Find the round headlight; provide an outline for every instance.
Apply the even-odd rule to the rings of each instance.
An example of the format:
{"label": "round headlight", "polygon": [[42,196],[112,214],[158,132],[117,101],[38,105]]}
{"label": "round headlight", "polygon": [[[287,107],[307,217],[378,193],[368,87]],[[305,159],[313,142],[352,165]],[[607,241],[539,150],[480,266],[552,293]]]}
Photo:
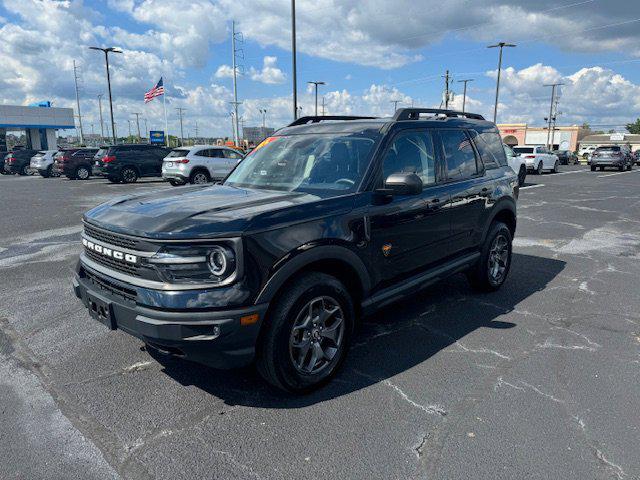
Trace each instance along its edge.
{"label": "round headlight", "polygon": [[217,246],[213,246],[208,256],[208,267],[212,273],[216,276],[222,277],[228,272],[230,265],[233,261],[232,253],[223,247]]}

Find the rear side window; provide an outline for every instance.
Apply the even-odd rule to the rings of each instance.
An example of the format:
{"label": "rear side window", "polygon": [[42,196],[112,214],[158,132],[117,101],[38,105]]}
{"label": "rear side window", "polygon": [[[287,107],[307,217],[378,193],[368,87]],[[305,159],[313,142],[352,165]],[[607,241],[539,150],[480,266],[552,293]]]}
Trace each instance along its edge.
{"label": "rear side window", "polygon": [[[186,157],[189,152],[189,150],[185,149],[174,149],[165,157],[167,158],[171,158]],[[201,151],[196,154],[197,155],[201,156],[203,155],[202,151]]]}
{"label": "rear side window", "polygon": [[242,159],[243,157],[243,155],[238,152],[231,150],[226,149],[224,150],[223,151],[224,155],[226,158],[235,159]]}
{"label": "rear side window", "polygon": [[397,173],[416,173],[421,179],[424,185],[434,184],[436,182],[435,169],[435,157],[433,140],[431,132],[422,130],[424,131],[409,131],[400,133],[394,140],[386,154],[383,163],[383,180],[385,181],[391,175]]}
{"label": "rear side window", "polygon": [[523,154],[530,154],[534,153],[534,148],[532,147],[514,147],[513,150],[514,151],[516,155]]}
{"label": "rear side window", "polygon": [[477,174],[478,171],[475,154],[469,138],[463,130],[441,130],[440,134],[444,154],[448,172],[448,178],[451,180],[459,180],[469,178]]}
{"label": "rear side window", "polygon": [[477,132],[473,131],[473,136],[475,144],[486,169],[493,169],[507,165],[507,160],[501,138],[498,133],[489,131],[483,132]]}
{"label": "rear side window", "polygon": [[102,157],[106,155],[107,155],[108,149],[102,149],[98,150],[95,156],[96,157]]}

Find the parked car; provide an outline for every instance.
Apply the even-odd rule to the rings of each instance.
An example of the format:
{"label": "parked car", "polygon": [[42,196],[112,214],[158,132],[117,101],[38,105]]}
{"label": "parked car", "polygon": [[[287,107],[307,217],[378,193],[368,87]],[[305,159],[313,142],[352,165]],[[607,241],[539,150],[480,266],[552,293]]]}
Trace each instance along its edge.
{"label": "parked car", "polygon": [[4,165],[4,172],[11,174],[27,175],[31,173],[29,169],[31,157],[37,153],[37,150],[25,149],[21,149],[17,150],[13,150],[5,156]]}
{"label": "parked car", "polygon": [[590,167],[592,172],[598,168],[602,171],[607,167],[614,167],[621,171],[626,169],[631,170],[633,166],[634,160],[629,147],[626,145],[611,145],[598,147],[591,156]]}
{"label": "parked car", "polygon": [[558,169],[559,160],[557,156],[549,151],[545,146],[517,146],[512,148],[516,154],[524,159],[528,171],[531,171],[536,174],[542,174],[544,170],[556,173]]}
{"label": "parked car", "polygon": [[50,177],[53,173],[52,168],[53,170],[54,155],[58,152],[57,148],[56,150],[46,150],[38,151],[30,160],[30,165],[29,167],[32,172],[40,174],[42,177],[46,178]]}
{"label": "parked car", "polygon": [[517,175],[518,179],[519,186],[523,186],[525,182],[527,172],[527,168],[525,160],[520,156],[515,154],[515,153],[511,147],[505,144],[503,145],[507,159],[508,164]]}
{"label": "parked car", "polygon": [[551,153],[555,154],[558,158],[561,165],[567,165],[572,164],[576,165],[580,163],[577,155],[573,151],[567,150],[558,150]]}
{"label": "parked car", "polygon": [[497,127],[479,115],[431,109],[399,108],[391,120],[362,117],[302,117],[265,140],[220,185],[158,192],[115,199],[84,214],[83,247],[73,282],[75,293],[96,321],[139,337],[150,349],[223,369],[255,363],[262,376],[273,385],[290,392],[305,392],[326,382],[342,364],[360,317],[382,306],[415,295],[416,291],[452,274],[465,272],[472,285],[483,292],[500,289],[509,272],[516,219],[517,177],[509,167]]}
{"label": "parked car", "polygon": [[162,177],[174,186],[183,185],[187,183],[198,184],[207,183],[213,180],[220,180],[227,176],[244,156],[238,151],[229,147],[205,145],[190,146],[173,149],[164,159],[162,166]]}
{"label": "parked car", "polygon": [[5,162],[5,158],[8,154],[10,152],[4,151],[0,151],[0,174],[4,175],[9,173],[7,172],[5,172],[4,167]]}
{"label": "parked car", "polygon": [[596,147],[597,146],[592,145],[589,145],[585,146],[581,146],[578,152],[578,156],[583,158],[584,159],[588,159],[593,152],[595,151]]}
{"label": "parked car", "polygon": [[63,150],[54,156],[54,164],[53,171],[60,175],[64,175],[70,179],[88,180],[93,173],[93,159],[98,150],[97,148],[73,148]]}
{"label": "parked car", "polygon": [[640,150],[635,150],[637,151],[633,152],[634,160],[637,165],[640,165]]}
{"label": "parked car", "polygon": [[162,161],[170,150],[162,147],[145,144],[131,144],[127,145],[119,145],[106,147],[100,150],[95,156],[93,169],[95,175],[106,177],[110,182],[115,183],[121,182],[126,183],[131,183],[136,182],[138,178],[154,176],[159,177],[162,175]]}

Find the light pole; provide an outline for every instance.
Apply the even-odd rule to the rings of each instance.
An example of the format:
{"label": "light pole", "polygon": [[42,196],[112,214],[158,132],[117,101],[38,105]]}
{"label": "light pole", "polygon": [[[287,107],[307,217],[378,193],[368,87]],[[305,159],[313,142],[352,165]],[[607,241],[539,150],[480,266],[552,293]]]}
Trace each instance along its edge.
{"label": "light pole", "polygon": [[145,125],[145,129],[147,141],[149,141],[149,132],[147,124],[147,120],[148,119],[144,118],[143,119]]}
{"label": "light pole", "polygon": [[184,146],[184,142],[183,125],[183,112],[187,109],[180,107],[175,108],[178,112],[180,120],[181,143],[180,146]]}
{"label": "light pole", "polygon": [[464,114],[465,110],[466,102],[467,86],[468,82],[471,82],[475,80],[473,79],[466,79],[464,80],[459,80],[458,83],[464,83],[463,96],[463,100],[462,111]]}
{"label": "light pole", "polygon": [[[545,84],[544,87],[552,87],[551,99],[550,112],[548,119],[548,127],[547,144],[547,148],[552,151],[552,146],[553,138],[551,135],[552,121],[555,121],[554,108],[556,88],[560,86],[564,85],[564,83],[556,83],[552,84]],[[553,127],[555,131],[555,123]]]}
{"label": "light pole", "polygon": [[114,124],[113,108],[112,101],[112,95],[110,81],[110,76],[108,55],[110,52],[115,53],[123,53],[123,52],[113,47],[104,48],[98,47],[89,47],[90,49],[97,50],[104,52],[105,58],[107,78],[110,110],[110,113],[112,128],[114,146],[117,143],[116,138]]}
{"label": "light pole", "polygon": [[103,96],[103,94],[98,94],[97,97],[98,97],[99,105],[100,122],[101,130],[101,142],[104,142],[104,127],[102,109],[102,105],[101,101]]}
{"label": "light pole", "polygon": [[389,102],[394,104],[393,113],[394,115],[397,109],[397,105],[403,101],[400,100],[389,100],[391,101]]}
{"label": "light pole", "polygon": [[315,116],[318,116],[318,85],[325,85],[326,83],[322,81],[309,81],[306,83],[313,85],[314,85],[315,91]]}
{"label": "light pole", "polygon": [[261,135],[264,136],[265,136],[266,120],[266,116],[267,110],[265,109],[259,109],[259,111],[262,115],[262,130]]}
{"label": "light pole", "polygon": [[297,97],[297,80],[296,57],[296,23],[295,4],[295,0],[291,0],[291,8],[292,30],[292,70],[293,104],[293,118],[294,120],[298,118]]}
{"label": "light pole", "polygon": [[499,57],[497,78],[496,89],[495,103],[494,110],[494,116],[493,120],[496,124],[499,98],[499,91],[501,72],[503,49],[505,47],[516,47],[516,45],[503,42],[493,45],[488,46],[487,48],[499,48]]}

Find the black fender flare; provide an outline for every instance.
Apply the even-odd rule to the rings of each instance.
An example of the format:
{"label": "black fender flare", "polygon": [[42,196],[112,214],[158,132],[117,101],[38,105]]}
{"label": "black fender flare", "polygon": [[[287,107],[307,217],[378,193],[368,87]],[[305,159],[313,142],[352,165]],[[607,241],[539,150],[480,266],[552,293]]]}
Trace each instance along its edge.
{"label": "black fender flare", "polygon": [[499,214],[504,211],[509,211],[513,216],[515,220],[514,229],[514,233],[517,222],[516,204],[514,200],[507,197],[503,197],[496,202],[493,206],[492,211],[488,218],[483,227],[482,238],[482,243],[484,243],[490,227],[493,222]]}
{"label": "black fender flare", "polygon": [[320,245],[300,252],[295,254],[289,259],[269,278],[257,297],[254,303],[257,304],[268,302],[272,300],[278,291],[292,276],[312,263],[322,260],[331,260],[343,262],[347,264],[357,273],[360,280],[363,296],[366,297],[371,289],[371,280],[370,275],[363,261],[358,255],[348,248],[340,245]]}

